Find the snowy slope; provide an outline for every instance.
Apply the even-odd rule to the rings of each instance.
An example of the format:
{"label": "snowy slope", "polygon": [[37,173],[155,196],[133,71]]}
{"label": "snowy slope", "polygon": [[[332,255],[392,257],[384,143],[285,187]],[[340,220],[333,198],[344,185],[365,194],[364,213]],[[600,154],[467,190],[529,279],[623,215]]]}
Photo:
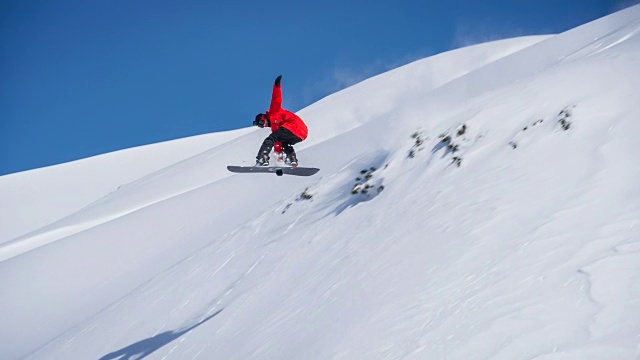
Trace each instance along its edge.
{"label": "snowy slope", "polygon": [[[9,242],[0,265],[0,339],[0,352],[7,358],[61,359],[78,358],[147,358],[388,359],[635,359],[639,357],[640,315],[640,169],[637,165],[640,110],[636,88],[640,80],[640,5],[555,36],[487,44],[436,56],[378,76],[324,99],[301,112],[314,136],[299,146],[302,162],[322,167],[321,173],[311,178],[229,175],[223,164],[250,158],[265,132],[256,130],[130,183],[69,217]],[[434,69],[454,68],[445,79],[433,80]],[[367,176],[368,194],[350,194]],[[471,65],[472,54],[486,61]]]}
{"label": "snowy slope", "polygon": [[64,164],[37,169],[0,177],[0,244],[56,221],[88,205],[124,185],[156,171],[200,153],[210,148],[248,133],[247,129],[202,135],[133,148],[101,155]]}

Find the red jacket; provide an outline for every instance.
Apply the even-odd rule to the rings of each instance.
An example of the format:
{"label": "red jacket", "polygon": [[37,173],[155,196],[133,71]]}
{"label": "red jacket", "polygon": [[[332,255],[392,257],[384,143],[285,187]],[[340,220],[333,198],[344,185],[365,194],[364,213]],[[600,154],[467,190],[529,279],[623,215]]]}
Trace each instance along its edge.
{"label": "red jacket", "polygon": [[302,119],[295,114],[282,108],[282,92],[281,87],[274,84],[272,92],[272,97],[269,110],[265,113],[269,121],[272,132],[276,131],[278,128],[283,127],[287,129],[302,140],[306,139],[308,135],[308,129],[306,125],[302,120]]}

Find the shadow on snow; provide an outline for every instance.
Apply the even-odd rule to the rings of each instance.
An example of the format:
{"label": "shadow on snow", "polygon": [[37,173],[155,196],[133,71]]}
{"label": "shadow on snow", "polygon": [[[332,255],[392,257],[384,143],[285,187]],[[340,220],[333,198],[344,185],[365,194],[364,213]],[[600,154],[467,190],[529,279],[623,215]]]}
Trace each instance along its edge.
{"label": "shadow on snow", "polygon": [[100,358],[100,360],[111,360],[115,359],[119,360],[142,359],[189,332],[208,321],[220,313],[222,309],[205,318],[199,322],[183,330],[177,331],[167,331],[146,339],[140,341],[108,354]]}

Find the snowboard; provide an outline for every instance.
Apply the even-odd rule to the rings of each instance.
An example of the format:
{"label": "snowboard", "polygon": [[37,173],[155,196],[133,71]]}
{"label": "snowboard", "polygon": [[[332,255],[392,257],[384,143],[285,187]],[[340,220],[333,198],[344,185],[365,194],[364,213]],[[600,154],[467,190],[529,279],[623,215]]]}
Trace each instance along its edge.
{"label": "snowboard", "polygon": [[254,166],[227,166],[228,170],[235,173],[274,173],[278,176],[286,175],[305,176],[310,176],[316,174],[320,169],[316,168],[300,167],[295,167],[295,168],[284,166],[285,167]]}

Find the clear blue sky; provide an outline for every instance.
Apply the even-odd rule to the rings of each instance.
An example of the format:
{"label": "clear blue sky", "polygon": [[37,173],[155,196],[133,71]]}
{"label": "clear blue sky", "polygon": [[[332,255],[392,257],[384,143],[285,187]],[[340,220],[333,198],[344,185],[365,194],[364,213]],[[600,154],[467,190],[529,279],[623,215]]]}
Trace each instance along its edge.
{"label": "clear blue sky", "polygon": [[272,82],[278,74],[283,74],[284,108],[296,111],[334,92],[366,78],[414,60],[472,43],[522,35],[557,33],[606,15],[637,0],[560,0],[410,1],[404,0],[370,1],[358,0],[290,1],[204,0],[200,1],[128,0],[2,0],[0,6],[0,175],[64,162],[125,148],[194,135],[249,126],[255,115],[268,107]]}

